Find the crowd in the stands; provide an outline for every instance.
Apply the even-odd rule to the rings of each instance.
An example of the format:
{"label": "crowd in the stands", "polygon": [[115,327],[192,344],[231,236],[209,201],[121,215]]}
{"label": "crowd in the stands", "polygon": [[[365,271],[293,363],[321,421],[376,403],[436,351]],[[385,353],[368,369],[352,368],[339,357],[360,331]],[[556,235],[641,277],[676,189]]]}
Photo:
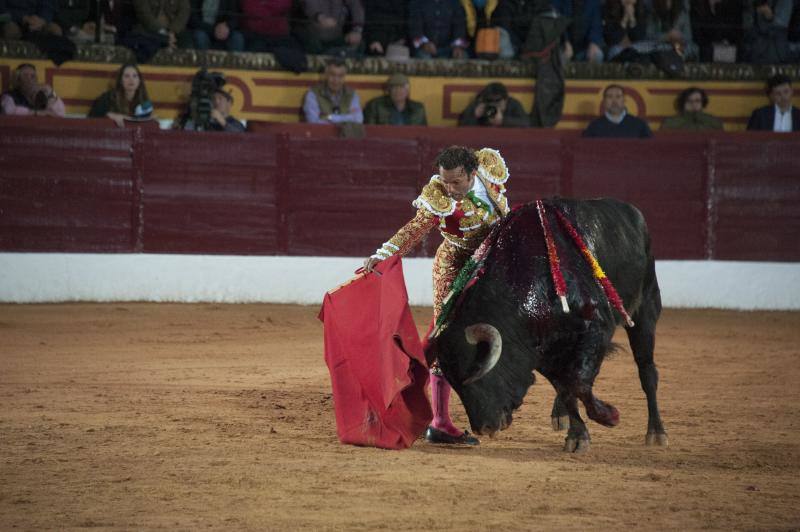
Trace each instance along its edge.
{"label": "crowd in the stands", "polygon": [[666,62],[673,53],[684,60],[709,62],[790,63],[800,60],[800,0],[0,0],[0,21],[3,39],[45,40],[49,37],[81,42],[111,42],[132,48],[139,62],[145,62],[161,48],[220,49],[234,51],[274,52],[287,67],[301,69],[304,54],[327,54],[345,57],[386,56],[392,59],[415,58],[513,58],[536,52],[542,32],[556,31],[565,60],[585,61]]}

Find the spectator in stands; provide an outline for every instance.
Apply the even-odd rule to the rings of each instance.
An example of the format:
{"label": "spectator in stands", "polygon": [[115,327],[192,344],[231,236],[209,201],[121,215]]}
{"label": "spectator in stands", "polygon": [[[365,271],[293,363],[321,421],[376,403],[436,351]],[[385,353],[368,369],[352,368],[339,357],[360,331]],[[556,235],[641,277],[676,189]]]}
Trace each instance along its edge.
{"label": "spectator in stands", "polygon": [[618,56],[623,51],[630,48],[634,43],[644,40],[646,35],[646,18],[644,2],[635,0],[608,0],[605,7],[604,24],[604,34],[608,49],[607,59],[611,60]]}
{"label": "spectator in stands", "polygon": [[706,130],[710,129],[719,130],[723,129],[722,121],[718,118],[704,112],[705,107],[708,105],[708,97],[706,93],[703,89],[696,87],[689,87],[681,92],[676,100],[676,107],[679,113],[675,116],[666,118],[661,125],[661,130],[671,129],[690,130]]}
{"label": "spectator in stands", "polygon": [[747,126],[747,130],[755,130],[781,132],[800,132],[800,109],[792,105],[793,90],[790,77],[779,74],[768,79],[766,92],[773,104],[753,110]]}
{"label": "spectator in stands", "polygon": [[793,0],[754,0],[745,4],[743,25],[745,33],[744,42],[744,60],[751,63],[762,64],[769,64],[788,63],[798,60],[795,54],[794,48],[789,41],[789,24],[792,16],[793,6]]}
{"label": "spectator in stands", "polygon": [[542,7],[542,2],[527,0],[501,0],[492,15],[492,23],[502,28],[508,32],[515,55],[519,55],[523,48],[527,39],[534,18]]}
{"label": "spectator in stands", "polygon": [[191,31],[194,48],[201,50],[206,50],[210,48],[219,49],[226,49],[230,51],[243,51],[245,47],[244,37],[238,29],[239,18],[237,0],[191,0],[191,12],[187,28]]}
{"label": "spectator in stands", "polygon": [[[714,47],[726,45],[740,47],[741,45],[743,1],[752,1],[750,0],[692,0],[690,17],[694,40],[697,44],[699,49],[699,58],[701,62],[711,62],[714,58]],[[733,52],[731,59],[736,59]]]}
{"label": "spectator in stands", "polygon": [[680,55],[689,60],[696,60],[698,56],[697,46],[694,42],[691,29],[688,0],[653,0],[651,9],[647,12],[646,29],[646,40],[653,44],[652,51],[660,51],[674,48]]}
{"label": "spectator in stands", "polygon": [[202,130],[213,131],[236,132],[245,132],[245,127],[241,122],[231,115],[231,110],[233,103],[233,96],[222,88],[218,88],[214,93],[212,103],[213,106],[210,114],[207,128],[198,127],[190,117],[184,125],[183,130]]}
{"label": "spectator in stands", "polygon": [[90,43],[94,41],[95,23],[90,21],[93,5],[93,0],[59,0],[56,15],[54,20],[59,25],[62,34],[77,43]]}
{"label": "spectator in stands", "polygon": [[408,0],[364,0],[365,17],[364,40],[367,54],[385,56],[389,45],[401,46],[405,45],[405,40],[408,33],[407,25],[408,15]]}
{"label": "spectator in stands", "polygon": [[564,48],[565,60],[573,59],[577,61],[587,61],[600,64],[604,58],[603,48],[604,48],[602,12],[600,0],[552,0],[552,5],[560,15],[572,19],[572,23],[568,28]]}
{"label": "spectator in stands", "polygon": [[612,84],[604,89],[603,96],[604,115],[592,121],[583,132],[583,137],[628,138],[648,138],[653,136],[648,124],[643,120],[628,114],[625,105],[625,98],[623,86]]}
{"label": "spectator in stands", "polygon": [[190,0],[133,0],[136,21],[132,29],[124,38],[122,44],[132,49],[139,63],[148,61],[160,48],[165,47],[172,49],[179,47],[188,48],[192,46],[191,34],[186,30],[191,10]]}
{"label": "spectator in stands", "polygon": [[54,21],[57,8],[57,0],[1,0],[0,5],[0,13],[7,13],[11,20],[3,23],[2,28],[2,39],[13,40],[26,39],[38,34],[62,35],[61,29],[58,24]]}
{"label": "spectator in stands", "polygon": [[[472,44],[472,54],[478,57],[490,59],[500,58],[505,59],[512,58],[515,52],[508,30],[493,21],[493,16],[495,12],[502,3],[497,0],[490,1],[484,0],[460,0],[466,16],[466,26],[468,38]],[[487,33],[484,39],[482,32]],[[493,31],[497,35],[492,35]]]}
{"label": "spectator in stands", "polygon": [[297,28],[296,35],[308,54],[323,54],[352,57],[358,55],[358,51],[362,41],[362,35],[364,24],[364,11],[361,0],[298,0],[304,19]]}
{"label": "spectator in stands", "polygon": [[311,88],[305,95],[303,106],[305,121],[311,123],[363,123],[363,115],[358,94],[345,84],[347,68],[343,60],[337,58],[329,60],[326,66],[322,83]]}
{"label": "spectator in stands", "polygon": [[366,105],[364,111],[364,124],[389,125],[427,125],[426,113],[424,105],[409,98],[410,87],[408,78],[404,74],[397,73],[390,76],[386,85],[387,94],[370,100]]}
{"label": "spectator in stands", "polygon": [[509,95],[508,91],[504,84],[497,82],[493,82],[484,87],[461,114],[458,121],[459,126],[521,127],[530,127],[530,118],[519,101]]}
{"label": "spectator in stands", "polygon": [[459,0],[410,0],[409,7],[409,33],[415,57],[422,58],[451,58],[459,59],[468,57],[467,50],[469,43],[466,37],[466,25],[465,14]]}
{"label": "spectator in stands", "polygon": [[290,29],[290,17],[292,6],[292,0],[241,0],[240,5],[241,12],[240,25],[246,40],[246,50],[256,52],[272,52],[278,48],[286,47],[291,48],[302,48],[291,36]]}
{"label": "spectator in stands", "polygon": [[44,116],[65,117],[65,107],[63,102],[49,85],[39,84],[36,69],[33,65],[25,63],[20,65],[15,69],[12,81],[12,89],[0,96],[0,104],[3,114],[10,115],[31,116]]}
{"label": "spectator in stands", "polygon": [[138,120],[149,116],[152,112],[152,104],[149,99],[144,80],[138,67],[132,63],[121,66],[117,74],[114,87],[101,95],[94,101],[88,114],[89,118],[107,117],[120,127],[124,127],[124,120]]}

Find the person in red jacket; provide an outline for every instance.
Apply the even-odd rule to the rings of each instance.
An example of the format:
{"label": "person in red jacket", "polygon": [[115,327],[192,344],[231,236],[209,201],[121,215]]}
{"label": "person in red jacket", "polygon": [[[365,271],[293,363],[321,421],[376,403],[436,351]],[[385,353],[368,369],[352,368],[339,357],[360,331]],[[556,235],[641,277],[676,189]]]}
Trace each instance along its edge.
{"label": "person in red jacket", "polygon": [[240,0],[240,6],[241,14],[240,27],[245,36],[247,50],[255,52],[273,52],[276,48],[287,47],[299,47],[290,36],[290,16],[292,5],[292,0]]}

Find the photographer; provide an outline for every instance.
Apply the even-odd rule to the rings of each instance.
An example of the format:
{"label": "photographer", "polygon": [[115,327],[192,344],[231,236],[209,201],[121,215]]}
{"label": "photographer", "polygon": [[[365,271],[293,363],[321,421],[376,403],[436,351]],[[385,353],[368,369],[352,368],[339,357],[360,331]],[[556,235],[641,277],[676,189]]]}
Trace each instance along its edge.
{"label": "photographer", "polygon": [[32,64],[21,64],[15,70],[13,80],[13,89],[3,94],[0,100],[3,114],[10,115],[23,115],[65,117],[65,105],[49,85],[39,84],[36,69]]}
{"label": "photographer", "polygon": [[517,127],[530,127],[530,120],[521,103],[514,98],[509,96],[507,88],[502,83],[494,82],[489,84],[477,95],[475,99],[462,113],[459,118],[458,125],[463,126]]}
{"label": "photographer", "polygon": [[233,102],[233,96],[221,88],[215,90],[212,99],[213,106],[210,112],[207,126],[202,128],[196,126],[192,119],[188,120],[182,129],[186,130],[224,131],[227,132],[245,132],[245,126],[238,120],[230,114],[231,109]]}

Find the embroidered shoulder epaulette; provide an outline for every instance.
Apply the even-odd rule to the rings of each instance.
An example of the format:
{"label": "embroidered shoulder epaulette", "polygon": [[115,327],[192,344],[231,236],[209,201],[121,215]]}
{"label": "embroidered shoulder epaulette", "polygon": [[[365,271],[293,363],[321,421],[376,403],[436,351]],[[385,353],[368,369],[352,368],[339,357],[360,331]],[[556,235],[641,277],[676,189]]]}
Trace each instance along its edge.
{"label": "embroidered shoulder epaulette", "polygon": [[504,184],[509,178],[508,168],[499,151],[489,148],[482,148],[475,153],[479,163],[479,167],[478,172],[482,177],[492,183],[500,185]]}
{"label": "embroidered shoulder epaulette", "polygon": [[435,215],[441,217],[447,217],[455,212],[456,205],[456,201],[449,197],[438,175],[434,175],[429,182],[423,188],[420,194],[411,204],[418,209],[423,208]]}

